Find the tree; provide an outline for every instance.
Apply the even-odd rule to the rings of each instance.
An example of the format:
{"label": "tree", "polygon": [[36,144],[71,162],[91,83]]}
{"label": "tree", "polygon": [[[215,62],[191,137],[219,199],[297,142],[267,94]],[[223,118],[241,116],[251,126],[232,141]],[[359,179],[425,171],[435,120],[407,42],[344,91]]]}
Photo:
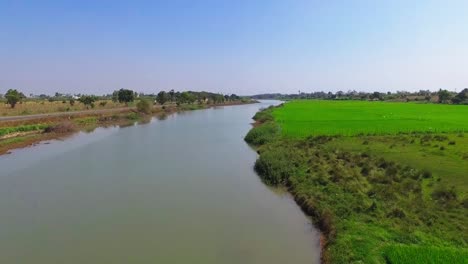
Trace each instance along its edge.
{"label": "tree", "polygon": [[450,99],[451,95],[449,91],[440,89],[438,93],[439,101],[439,103],[444,103],[448,101]]}
{"label": "tree", "polygon": [[188,92],[183,92],[177,95],[179,96],[176,96],[176,101],[177,105],[178,105],[182,104],[187,103],[189,102],[189,98],[190,96]]}
{"label": "tree", "polygon": [[176,98],[175,97],[175,92],[172,88],[169,92],[170,101],[173,102],[174,102]]}
{"label": "tree", "polygon": [[382,94],[378,92],[375,92],[371,94],[370,97],[371,100],[377,99],[379,100],[383,100],[383,96]]}
{"label": "tree", "polygon": [[456,104],[464,103],[468,103],[468,88],[465,88],[452,99],[452,102]]}
{"label": "tree", "polygon": [[5,95],[5,97],[7,100],[7,104],[10,104],[11,108],[14,108],[16,104],[22,100],[25,96],[20,92],[19,92],[15,89],[9,89]]}
{"label": "tree", "polygon": [[238,100],[241,98],[235,94],[231,94],[230,99],[232,101]]}
{"label": "tree", "polygon": [[118,98],[119,90],[118,92],[117,90],[113,92],[112,97],[112,101],[115,103],[119,101]]}
{"label": "tree", "polygon": [[118,92],[118,101],[121,103],[125,103],[127,106],[129,102],[133,102],[135,98],[135,94],[132,90],[124,89],[120,89]]}
{"label": "tree", "polygon": [[168,95],[165,91],[160,91],[157,95],[156,100],[159,104],[163,105],[170,99]]}
{"label": "tree", "polygon": [[87,108],[88,110],[90,105],[93,109],[94,107],[94,103],[96,100],[97,99],[93,96],[83,95],[85,96],[81,96],[78,100],[80,102],[84,104]]}

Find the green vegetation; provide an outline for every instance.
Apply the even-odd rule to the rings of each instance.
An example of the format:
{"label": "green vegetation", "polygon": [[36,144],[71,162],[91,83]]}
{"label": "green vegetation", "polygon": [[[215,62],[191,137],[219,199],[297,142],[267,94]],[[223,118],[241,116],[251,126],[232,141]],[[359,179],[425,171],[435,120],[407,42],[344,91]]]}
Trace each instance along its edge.
{"label": "green vegetation", "polygon": [[279,134],[279,128],[276,124],[272,123],[267,123],[254,129],[253,129],[246,135],[245,140],[249,143],[255,145],[260,145],[273,141]]}
{"label": "green vegetation", "polygon": [[81,96],[78,101],[82,103],[86,106],[87,109],[89,109],[89,107],[94,108],[94,102],[96,101],[96,97],[95,96],[83,95],[85,96]]}
{"label": "green vegetation", "polygon": [[92,125],[97,123],[98,121],[99,120],[95,117],[85,117],[81,118],[77,118],[73,120],[77,125],[82,125],[80,126],[88,125]]}
{"label": "green vegetation", "polygon": [[[371,136],[341,137],[336,139],[325,146],[328,150],[340,149],[344,151],[369,153],[403,165],[415,167],[430,172],[434,178],[456,187],[457,192],[462,198],[468,196],[468,181],[467,177],[468,167],[468,134],[436,134],[417,133],[413,134],[407,134],[383,136]],[[424,189],[431,190],[432,188],[426,184]]]}
{"label": "green vegetation", "polygon": [[117,99],[120,103],[124,103],[127,105],[129,104],[127,103],[133,102],[135,98],[135,92],[131,90],[127,89],[120,89],[120,90],[113,92],[116,93],[117,93]]}
{"label": "green vegetation", "polygon": [[[257,125],[246,135],[246,141],[257,147],[260,155],[254,168],[267,184],[286,186],[304,212],[311,216],[326,238],[323,260],[328,263],[464,263],[468,250],[468,200],[466,196],[468,185],[466,174],[468,167],[467,139],[464,133],[428,133],[442,130],[457,131],[466,129],[467,109],[462,106],[404,104],[367,102],[355,102],[295,101],[273,109],[267,109],[254,115]],[[384,122],[376,118],[383,115],[390,117]],[[425,124],[432,123],[434,130],[427,130]],[[415,121],[421,125],[413,125],[410,120]]]}
{"label": "green vegetation", "polygon": [[341,135],[376,134],[390,134],[418,132],[449,132],[468,131],[468,108],[464,106],[450,105],[403,103],[348,101],[319,101],[303,100],[288,103],[273,112],[275,119],[286,136],[297,137],[306,137],[310,135]]}
{"label": "green vegetation", "polygon": [[133,112],[131,112],[127,114],[126,117],[129,121],[130,120],[136,121],[140,119],[140,117],[137,113]]}
{"label": "green vegetation", "polygon": [[414,246],[395,245],[390,247],[385,250],[384,254],[386,259],[388,263],[393,264],[403,264],[424,263],[428,264],[451,263],[466,263],[468,260],[468,250],[459,250],[451,248],[438,248],[432,247],[426,248]]}
{"label": "green vegetation", "polygon": [[168,92],[164,91],[160,91],[157,95],[151,94],[138,93],[132,90],[123,89],[115,90],[112,94],[100,95],[69,94],[55,93],[54,97],[45,94],[37,95],[31,94],[27,97],[21,92],[17,90],[11,89],[7,91],[4,97],[0,95],[0,103],[4,103],[6,107],[0,107],[0,116],[6,116],[27,115],[60,112],[64,112],[79,111],[93,109],[97,106],[101,109],[111,109],[129,107],[134,107],[139,101],[146,100],[153,106],[156,102],[161,106],[170,105],[175,105],[191,109],[199,109],[205,107],[194,107],[193,105],[207,106],[220,104],[247,103],[252,101],[246,97],[240,97],[234,94],[226,95],[202,91],[202,92],[189,91],[179,92],[172,90]]}
{"label": "green vegetation", "polygon": [[456,92],[443,89],[438,91],[422,90],[415,92],[400,91],[394,92],[388,92],[384,93],[376,91],[374,92],[359,92],[354,90],[345,92],[339,91],[335,93],[320,91],[308,93],[301,92],[294,94],[281,94],[277,93],[269,94],[262,94],[251,96],[252,99],[273,99],[290,101],[289,100],[311,99],[332,100],[342,101],[347,100],[374,101],[405,102],[432,103],[455,104],[468,104],[468,88],[466,88],[457,94]]}
{"label": "green vegetation", "polygon": [[8,104],[12,107],[10,108],[15,108],[16,104],[22,100],[25,96],[20,92],[19,92],[15,89],[9,89],[5,95],[5,96],[7,103]]}
{"label": "green vegetation", "polygon": [[169,94],[164,91],[160,91],[157,95],[156,100],[160,105],[164,105],[166,102],[170,100]]}
{"label": "green vegetation", "polygon": [[0,128],[0,137],[8,134],[20,132],[24,132],[35,131],[43,130],[49,125],[41,124],[35,124],[33,125],[25,125],[13,127],[4,127]]}
{"label": "green vegetation", "polygon": [[139,113],[147,114],[151,114],[152,110],[152,104],[149,100],[145,99],[143,99],[139,101],[136,106]]}

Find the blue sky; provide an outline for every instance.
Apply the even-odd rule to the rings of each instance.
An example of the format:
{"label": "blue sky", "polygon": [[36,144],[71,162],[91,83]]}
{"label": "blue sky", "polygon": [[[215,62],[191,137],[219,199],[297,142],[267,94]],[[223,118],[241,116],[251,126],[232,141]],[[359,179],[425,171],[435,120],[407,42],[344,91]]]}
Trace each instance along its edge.
{"label": "blue sky", "polygon": [[468,0],[443,1],[419,0],[367,1],[259,0],[213,1],[42,1],[0,0],[0,94],[12,87],[29,93],[52,93],[57,92],[106,93],[123,87],[145,92],[173,89],[180,90],[203,90],[226,93],[249,94],[268,92],[327,91],[349,90],[384,91],[431,89],[446,88],[452,90],[468,87]]}

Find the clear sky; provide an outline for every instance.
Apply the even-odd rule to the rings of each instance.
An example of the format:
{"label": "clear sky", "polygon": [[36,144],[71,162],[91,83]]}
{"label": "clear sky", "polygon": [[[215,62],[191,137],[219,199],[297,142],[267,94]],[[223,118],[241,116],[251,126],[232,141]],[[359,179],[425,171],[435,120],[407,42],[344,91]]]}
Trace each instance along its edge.
{"label": "clear sky", "polygon": [[11,88],[21,89],[25,94],[63,92],[106,93],[122,87],[144,92],[156,92],[160,90],[203,90],[226,93],[249,94],[272,92],[292,93],[296,92],[352,90],[371,91],[438,89],[460,90],[468,85],[468,0],[433,1],[429,0],[345,0],[341,1],[303,0],[223,0],[111,1],[42,1],[0,0],[0,94]]}

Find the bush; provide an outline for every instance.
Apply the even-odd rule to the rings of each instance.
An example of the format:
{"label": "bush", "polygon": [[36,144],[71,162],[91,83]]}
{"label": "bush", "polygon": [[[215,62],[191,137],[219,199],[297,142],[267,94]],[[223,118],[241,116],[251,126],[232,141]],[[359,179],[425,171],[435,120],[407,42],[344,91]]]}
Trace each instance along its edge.
{"label": "bush", "polygon": [[253,118],[256,121],[260,123],[264,123],[269,121],[273,121],[273,116],[271,112],[272,112],[272,108],[268,108],[258,112],[257,112]]}
{"label": "bush", "polygon": [[139,118],[138,114],[134,112],[131,112],[125,117],[129,120],[138,120]]}
{"label": "bush", "polygon": [[271,142],[275,137],[279,135],[279,128],[276,124],[270,123],[266,123],[262,125],[252,128],[245,137],[245,141],[250,144],[255,145],[262,145],[266,143]]}
{"label": "bush", "polygon": [[300,157],[296,151],[280,148],[276,148],[264,152],[257,160],[255,164],[255,169],[257,173],[261,176],[264,181],[270,184],[277,185],[286,183],[289,178],[295,174],[298,170],[295,164],[298,164]]}
{"label": "bush", "polygon": [[151,114],[151,111],[152,105],[148,100],[144,99],[143,99],[139,101],[136,106],[137,107],[137,111],[144,114]]}

